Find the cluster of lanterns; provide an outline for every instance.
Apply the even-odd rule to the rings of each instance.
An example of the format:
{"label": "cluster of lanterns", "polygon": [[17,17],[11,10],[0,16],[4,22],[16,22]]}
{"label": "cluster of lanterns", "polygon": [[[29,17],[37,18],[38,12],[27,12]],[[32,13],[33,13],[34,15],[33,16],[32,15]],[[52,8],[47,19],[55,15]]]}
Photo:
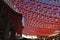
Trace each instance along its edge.
{"label": "cluster of lanterns", "polygon": [[[59,0],[10,0],[12,4],[14,7],[15,9],[16,7],[17,12],[18,12],[23,15],[24,19],[24,28],[25,26],[23,33],[25,34],[36,35],[40,36],[38,35],[42,36],[46,35],[45,36],[50,34],[54,32],[56,30],[60,30],[60,5],[58,3]],[[48,30],[48,31],[47,32],[47,30]],[[43,31],[43,32],[42,33],[42,31]]]}
{"label": "cluster of lanterns", "polygon": [[[55,27],[57,24],[57,27],[59,23],[60,25],[60,22],[57,20],[60,20],[60,14],[59,9],[60,11],[60,5],[59,7],[58,2],[59,0],[53,0],[53,2],[55,1],[57,3],[55,4],[51,3],[52,1],[52,0],[45,1],[43,0],[34,0],[36,1],[32,0],[12,0],[12,3],[15,7],[16,5],[16,8],[20,14],[21,13],[24,17],[26,22],[25,21],[25,26],[26,26],[30,27],[28,26],[33,27],[44,27],[42,28],[46,27],[50,28],[51,27]],[[49,1],[50,1],[50,2],[49,3]],[[47,26],[47,24],[48,24],[48,25]]]}

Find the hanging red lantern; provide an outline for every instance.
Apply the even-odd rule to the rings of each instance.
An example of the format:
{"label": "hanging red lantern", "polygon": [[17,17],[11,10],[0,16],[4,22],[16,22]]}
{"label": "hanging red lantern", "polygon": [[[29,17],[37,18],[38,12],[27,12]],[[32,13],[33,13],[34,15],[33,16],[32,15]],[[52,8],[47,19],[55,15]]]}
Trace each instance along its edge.
{"label": "hanging red lantern", "polygon": [[27,0],[25,6],[28,7],[29,5],[29,1]]}
{"label": "hanging red lantern", "polygon": [[51,9],[53,7],[49,6],[48,5],[48,9]]}
{"label": "hanging red lantern", "polygon": [[26,4],[29,4],[29,1],[26,1]]}
{"label": "hanging red lantern", "polygon": [[46,19],[48,16],[49,15],[45,15]]}
{"label": "hanging red lantern", "polygon": [[32,6],[33,5],[36,3],[32,2]]}
{"label": "hanging red lantern", "polygon": [[49,18],[53,18],[51,14],[49,17]]}
{"label": "hanging red lantern", "polygon": [[48,6],[48,10],[50,15],[52,14],[52,6]]}
{"label": "hanging red lantern", "polygon": [[40,8],[39,12],[42,12],[43,10],[44,9]]}
{"label": "hanging red lantern", "polygon": [[19,7],[19,2],[17,0],[15,4],[16,4],[16,7]]}
{"label": "hanging red lantern", "polygon": [[20,10],[23,10],[23,5],[20,5],[19,9],[20,7]]}
{"label": "hanging red lantern", "polygon": [[44,5],[44,12],[46,15],[47,11],[47,7],[48,6]]}
{"label": "hanging red lantern", "polygon": [[54,15],[56,15],[56,11],[55,10]]}
{"label": "hanging red lantern", "polygon": [[37,7],[38,5],[38,10],[40,8],[40,4],[38,2]]}
{"label": "hanging red lantern", "polygon": [[58,10],[57,6],[56,8],[55,6],[54,10]]}
{"label": "hanging red lantern", "polygon": [[30,12],[32,12],[32,7],[30,7]]}
{"label": "hanging red lantern", "polygon": [[34,7],[35,2],[33,2],[32,1],[31,6]]}
{"label": "hanging red lantern", "polygon": [[28,8],[28,4],[26,4],[25,7]]}
{"label": "hanging red lantern", "polygon": [[53,12],[55,13],[53,14],[56,14],[58,9],[59,8],[55,7]]}
{"label": "hanging red lantern", "polygon": [[44,11],[46,11],[47,6],[45,4],[44,7]]}
{"label": "hanging red lantern", "polygon": [[57,18],[55,14],[53,17],[55,20]]}
{"label": "hanging red lantern", "polygon": [[31,13],[31,10],[28,11]]}

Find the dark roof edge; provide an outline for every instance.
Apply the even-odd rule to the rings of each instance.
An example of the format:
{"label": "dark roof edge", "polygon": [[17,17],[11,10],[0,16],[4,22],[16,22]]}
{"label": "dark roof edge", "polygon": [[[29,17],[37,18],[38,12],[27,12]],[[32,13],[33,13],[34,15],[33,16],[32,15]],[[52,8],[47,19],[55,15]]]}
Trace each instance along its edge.
{"label": "dark roof edge", "polygon": [[4,0],[4,4],[5,3],[15,12],[19,14],[13,6],[9,4],[8,0]]}

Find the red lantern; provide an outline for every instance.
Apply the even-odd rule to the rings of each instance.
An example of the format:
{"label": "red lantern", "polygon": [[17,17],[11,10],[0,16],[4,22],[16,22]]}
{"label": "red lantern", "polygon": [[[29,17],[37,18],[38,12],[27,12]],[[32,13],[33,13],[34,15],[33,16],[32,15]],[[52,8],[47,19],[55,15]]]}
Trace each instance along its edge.
{"label": "red lantern", "polygon": [[49,6],[48,5],[48,9],[51,9],[53,7]]}
{"label": "red lantern", "polygon": [[37,7],[38,5],[38,10],[40,8],[40,4],[38,2]]}
{"label": "red lantern", "polygon": [[53,17],[55,20],[57,18],[55,14]]}
{"label": "red lantern", "polygon": [[47,6],[45,4],[44,7],[44,11],[46,11]]}
{"label": "red lantern", "polygon": [[54,10],[58,10],[57,6],[56,8],[55,6]]}
{"label": "red lantern", "polygon": [[23,10],[23,5],[20,5],[19,9],[20,7],[20,10]]}
{"label": "red lantern", "polygon": [[40,8],[39,12],[43,12],[41,11],[44,9]]}
{"label": "red lantern", "polygon": [[32,2],[32,6],[33,5],[36,3]]}
{"label": "red lantern", "polygon": [[41,16],[44,16],[44,14],[41,14]]}
{"label": "red lantern", "polygon": [[55,13],[53,14],[56,14],[58,9],[59,8],[55,7],[53,12]]}
{"label": "red lantern", "polygon": [[25,5],[26,7],[27,9],[29,5],[29,4],[28,0]]}
{"label": "red lantern", "polygon": [[30,7],[30,12],[32,12],[32,7]]}
{"label": "red lantern", "polygon": [[49,16],[49,18],[54,18],[51,16],[53,15]]}

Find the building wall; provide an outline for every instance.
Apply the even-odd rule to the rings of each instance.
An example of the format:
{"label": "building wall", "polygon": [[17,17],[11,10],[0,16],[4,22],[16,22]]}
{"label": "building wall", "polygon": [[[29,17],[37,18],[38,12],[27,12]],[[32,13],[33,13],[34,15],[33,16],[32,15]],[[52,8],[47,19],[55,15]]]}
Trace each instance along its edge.
{"label": "building wall", "polygon": [[[22,15],[17,13],[17,12],[14,11],[8,5],[3,2],[0,2],[0,32],[2,30],[3,31],[3,34],[1,35],[3,39],[4,38],[4,40],[8,40],[8,32],[9,32],[9,29],[13,27],[14,30],[15,30],[15,32],[17,32],[17,33],[22,34],[22,22],[21,21],[22,20]],[[3,35],[3,36],[2,35]]]}

